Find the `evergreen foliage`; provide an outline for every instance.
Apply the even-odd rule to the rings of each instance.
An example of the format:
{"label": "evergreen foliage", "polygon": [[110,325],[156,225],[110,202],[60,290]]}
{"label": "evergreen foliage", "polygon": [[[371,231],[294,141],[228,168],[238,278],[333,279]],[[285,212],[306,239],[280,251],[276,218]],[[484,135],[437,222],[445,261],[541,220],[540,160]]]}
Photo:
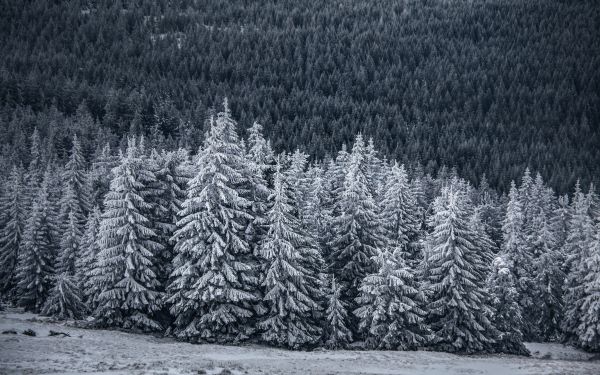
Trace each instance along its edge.
{"label": "evergreen foliage", "polygon": [[393,249],[385,248],[374,258],[378,271],[365,277],[360,286],[360,293],[357,301],[360,307],[353,312],[360,318],[359,329],[366,331],[366,344],[368,348],[391,350],[414,350],[427,344],[430,338],[430,332],[425,322],[426,313],[422,308],[425,301],[425,296],[423,292],[419,291],[412,272],[403,258],[404,254],[399,246]]}
{"label": "evergreen foliage", "polygon": [[472,353],[493,351],[493,346],[497,332],[490,320],[493,313],[488,303],[490,298],[483,286],[486,277],[482,254],[483,249],[477,247],[477,233],[473,232],[469,224],[469,202],[463,187],[454,182],[450,186],[444,187],[441,196],[434,201],[434,212],[429,222],[434,231],[428,236],[430,250],[427,267],[428,283],[431,293],[427,308],[429,313],[428,320],[435,335],[434,346],[442,351]]}
{"label": "evergreen foliage", "polygon": [[145,199],[151,194],[148,189],[155,181],[154,173],[149,169],[147,160],[143,157],[141,145],[136,145],[135,140],[130,139],[126,152],[121,158],[120,165],[114,170],[115,178],[112,180],[110,190],[105,199],[105,211],[102,216],[99,237],[100,254],[98,254],[99,282],[101,290],[94,315],[99,325],[147,330],[160,330],[161,326],[152,315],[161,308],[162,294],[157,290],[160,286],[156,273],[155,256],[163,248],[157,241],[157,235],[149,218],[152,205]]}
{"label": "evergreen foliage", "polygon": [[49,201],[49,190],[50,170],[47,170],[32,205],[31,212],[27,219],[23,235],[22,246],[19,253],[18,262],[16,273],[17,285],[18,305],[28,311],[39,312],[43,305],[51,289],[54,270],[55,248],[52,235],[53,225],[51,221],[53,216],[52,208]]}
{"label": "evergreen foliage", "polygon": [[270,197],[271,207],[267,214],[267,223],[270,228],[258,252],[267,262],[266,272],[262,284],[265,288],[264,299],[267,304],[267,313],[259,324],[262,340],[272,344],[296,349],[316,344],[321,336],[320,328],[313,318],[313,313],[321,308],[319,302],[321,295],[314,295],[321,292],[312,285],[319,275],[312,273],[310,268],[305,267],[307,253],[316,250],[316,244],[302,229],[300,221],[295,215],[293,194],[280,170],[280,165],[277,165],[274,177],[274,191]]}
{"label": "evergreen foliage", "polygon": [[251,249],[243,234],[253,218],[249,212],[250,202],[235,190],[243,183],[244,157],[226,102],[224,112],[219,113],[216,120],[211,118],[210,128],[201,151],[196,160],[197,175],[190,180],[174,236],[176,256],[174,262],[173,280],[169,287],[171,312],[175,318],[174,331],[177,336],[185,339],[228,342],[245,340],[253,331],[248,321],[254,316],[253,305],[258,297],[255,291],[258,284],[256,268],[252,263]]}
{"label": "evergreen foliage", "polygon": [[20,251],[25,221],[25,198],[23,194],[25,187],[23,184],[23,172],[21,168],[14,166],[9,177],[4,186],[0,200],[0,263],[2,266],[0,270],[0,292],[4,295],[13,294],[15,286],[15,271]]}

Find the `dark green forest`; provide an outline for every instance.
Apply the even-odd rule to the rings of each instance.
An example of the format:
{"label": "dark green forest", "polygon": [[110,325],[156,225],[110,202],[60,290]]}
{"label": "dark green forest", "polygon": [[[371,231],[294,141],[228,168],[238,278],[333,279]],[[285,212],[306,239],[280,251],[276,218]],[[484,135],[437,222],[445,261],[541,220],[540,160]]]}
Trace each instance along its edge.
{"label": "dark green forest", "polygon": [[557,192],[568,192],[579,177],[583,185],[598,181],[600,159],[600,9],[597,0],[528,0],[416,1],[214,0],[28,1],[0,0],[0,160],[6,172],[13,163],[28,163],[30,135],[36,126],[47,141],[43,151],[65,159],[73,132],[78,134],[88,155],[107,141],[117,145],[124,134],[142,130],[152,139],[195,148],[200,144],[209,112],[227,96],[234,116],[239,120],[242,134],[255,120],[262,123],[276,150],[299,148],[318,158],[330,155],[359,132],[372,138],[381,153],[410,165],[421,164],[426,172],[435,173],[443,164],[477,184],[484,174],[491,185],[506,192],[511,180],[519,178],[527,166],[539,172]]}

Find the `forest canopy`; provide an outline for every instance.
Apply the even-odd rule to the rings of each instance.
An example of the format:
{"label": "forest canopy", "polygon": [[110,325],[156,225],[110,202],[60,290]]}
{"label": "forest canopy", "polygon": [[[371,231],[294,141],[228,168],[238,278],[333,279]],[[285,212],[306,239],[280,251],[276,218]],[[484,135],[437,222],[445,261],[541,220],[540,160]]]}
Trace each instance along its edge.
{"label": "forest canopy", "polygon": [[120,139],[133,128],[175,139],[191,136],[194,147],[200,144],[210,111],[228,95],[232,112],[244,129],[259,120],[277,151],[299,148],[319,159],[332,154],[359,132],[372,138],[382,154],[411,166],[420,163],[428,173],[435,173],[443,165],[456,168],[459,174],[477,185],[485,174],[490,185],[507,193],[511,181],[519,178],[527,166],[538,171],[559,194],[569,191],[579,177],[583,186],[597,181],[600,162],[600,48],[599,29],[600,9],[594,0],[568,1],[559,0],[377,1],[340,0],[323,2],[311,0],[251,1],[134,0],[18,1],[0,0],[0,123],[3,171],[19,160],[27,164],[30,137],[36,125],[44,138],[53,140],[58,157],[66,157],[73,132],[81,135],[84,148]]}

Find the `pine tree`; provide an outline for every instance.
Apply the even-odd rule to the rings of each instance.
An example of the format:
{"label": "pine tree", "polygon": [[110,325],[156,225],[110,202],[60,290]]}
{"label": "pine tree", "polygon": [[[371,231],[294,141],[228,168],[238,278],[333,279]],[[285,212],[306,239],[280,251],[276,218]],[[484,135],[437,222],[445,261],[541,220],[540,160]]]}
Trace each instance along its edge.
{"label": "pine tree", "polygon": [[79,288],[74,277],[65,273],[60,273],[56,279],[55,284],[51,291],[49,296],[44,305],[41,311],[41,315],[52,316],[59,320],[72,319],[81,319],[87,310],[86,306],[81,299]]}
{"label": "pine tree", "polygon": [[41,141],[38,129],[36,127],[33,132],[31,138],[30,156],[31,156],[25,177],[25,182],[27,201],[27,206],[30,207],[37,194],[37,191],[42,181],[44,173],[44,167],[41,152]]}
{"label": "pine tree", "polygon": [[333,199],[331,195],[331,186],[327,184],[322,167],[316,166],[310,170],[312,177],[306,196],[305,213],[303,216],[306,220],[305,225],[311,233],[313,237],[319,242],[321,249],[327,249],[326,244],[332,240],[332,211]]}
{"label": "pine tree", "polygon": [[100,275],[98,265],[98,255],[100,251],[99,242],[99,237],[101,218],[101,213],[99,207],[95,206],[88,216],[84,232],[81,239],[80,256],[76,261],[76,271],[79,289],[82,293],[82,299],[88,307],[88,311],[94,311],[97,306],[96,303],[98,295],[101,291],[100,284],[95,282]]}
{"label": "pine tree", "polygon": [[157,276],[162,286],[161,290],[166,289],[168,277],[172,271],[172,262],[174,255],[174,244],[172,237],[176,228],[177,216],[181,209],[185,194],[186,186],[190,176],[190,169],[188,164],[188,156],[185,150],[181,149],[177,151],[167,152],[163,151],[160,155],[154,149],[150,160],[156,179],[153,185],[148,199],[152,205],[152,214],[151,219],[157,235],[157,240],[163,249],[156,254]]}
{"label": "pine tree", "polygon": [[254,122],[252,126],[248,130],[248,153],[249,159],[253,161],[262,171],[262,174],[265,178],[274,161],[274,154],[269,141],[265,140],[263,133],[263,127],[258,122]]}
{"label": "pine tree", "polygon": [[577,182],[571,206],[572,214],[568,224],[567,238],[563,247],[563,251],[566,256],[566,261],[567,275],[564,287],[565,291],[564,296],[564,302],[565,310],[563,320],[561,324],[562,334],[562,341],[569,344],[576,344],[578,341],[578,328],[580,324],[583,296],[584,290],[582,281],[584,277],[585,270],[583,260],[587,253],[593,240],[594,228],[592,219],[589,213],[590,209],[590,201],[586,199]]}
{"label": "pine tree", "polygon": [[170,311],[175,318],[174,331],[178,337],[190,339],[227,342],[244,340],[253,332],[247,321],[253,316],[253,304],[258,300],[255,291],[258,281],[250,247],[245,238],[245,231],[253,217],[248,213],[250,202],[239,194],[237,189],[243,182],[244,156],[226,105],[225,112],[220,114],[215,122],[211,117],[210,128],[201,153],[196,160],[197,175],[190,180],[174,237],[176,254],[174,262],[173,280],[169,287],[170,297],[168,301],[171,306]]}
{"label": "pine tree", "polygon": [[4,191],[0,201],[0,211],[2,226],[0,229],[0,263],[2,266],[0,270],[0,293],[3,295],[12,295],[15,287],[15,270],[21,246],[22,237],[25,220],[25,198],[23,194],[23,172],[21,168],[14,166],[8,179],[5,185]]}
{"label": "pine tree", "polygon": [[70,211],[68,217],[68,221],[64,232],[63,233],[60,246],[60,251],[56,269],[58,273],[64,273],[70,276],[75,275],[76,267],[75,265],[76,261],[79,257],[80,244],[82,233],[79,229],[77,219],[78,215],[74,211]]}
{"label": "pine tree", "polygon": [[553,209],[553,192],[546,186],[538,172],[532,189],[530,207],[530,216],[526,228],[526,242],[529,248],[529,253],[533,256],[534,262],[532,271],[534,288],[528,291],[534,303],[531,309],[526,310],[525,318],[530,321],[532,328],[525,337],[546,340],[552,340],[558,337],[560,324],[563,312],[562,299],[562,290],[565,276],[561,268],[564,260],[556,245],[556,241],[552,227],[551,213]]}
{"label": "pine tree", "polygon": [[[505,218],[503,224],[503,244],[502,251],[506,256],[506,260],[510,268],[514,275],[518,299],[522,311],[526,310],[531,311],[534,307],[535,302],[532,296],[534,271],[533,264],[533,259],[526,245],[523,208],[521,198],[513,180],[511,184]],[[532,322],[523,318],[523,324],[522,329],[525,333],[533,331]]]}
{"label": "pine tree", "polygon": [[65,167],[63,176],[64,186],[70,194],[64,194],[61,200],[61,213],[60,222],[65,226],[68,222],[68,216],[72,213],[76,215],[77,224],[81,231],[85,223],[85,219],[91,208],[88,189],[89,185],[87,179],[86,163],[78,136],[74,135],[72,148],[70,157]]}
{"label": "pine tree", "polygon": [[583,265],[582,280],[582,298],[579,304],[581,306],[579,324],[576,331],[578,338],[578,345],[586,350],[596,352],[600,352],[600,222],[596,226],[594,239],[590,247],[582,261]]}
{"label": "pine tree", "polygon": [[307,192],[309,184],[305,171],[308,159],[308,155],[297,149],[290,157],[290,163],[289,167],[285,172],[285,178],[291,189],[293,196],[292,198],[294,201],[293,205],[296,209],[301,221],[306,223],[306,219],[301,215],[305,213],[305,205],[306,201],[305,196]]}
{"label": "pine tree", "polygon": [[425,323],[425,312],[422,308],[425,298],[424,294],[418,290],[412,271],[403,258],[404,253],[399,246],[391,250],[387,247],[373,258],[379,270],[365,277],[360,286],[360,293],[357,301],[360,307],[353,312],[360,318],[359,328],[366,332],[366,344],[369,348],[381,350],[414,350],[425,345],[429,339],[430,332]]}
{"label": "pine tree", "polygon": [[528,349],[524,346],[522,328],[524,323],[520,306],[518,302],[518,292],[516,286],[515,279],[510,269],[510,264],[501,256],[494,259],[493,263],[492,272],[488,282],[493,299],[492,306],[495,312],[493,321],[494,325],[499,332],[495,345],[496,351],[503,353],[522,355],[529,355]]}
{"label": "pine tree", "polygon": [[376,201],[379,201],[379,193],[383,191],[383,186],[386,182],[386,177],[384,172],[385,166],[382,160],[379,158],[378,153],[375,148],[373,138],[370,137],[365,149],[365,174],[368,186],[372,195]]}
{"label": "pine tree", "polygon": [[329,349],[343,349],[347,347],[350,342],[352,342],[352,334],[348,327],[348,315],[346,305],[341,298],[341,287],[335,282],[335,276],[332,276],[326,313],[326,324],[324,332],[324,336],[325,346]]}
{"label": "pine tree", "polygon": [[428,306],[429,315],[428,319],[435,336],[434,347],[442,351],[471,353],[492,351],[496,332],[491,322],[492,310],[488,304],[489,298],[484,287],[485,275],[481,271],[484,267],[480,264],[481,258],[469,221],[469,203],[463,188],[453,181],[451,185],[442,189],[442,195],[434,201],[434,213],[429,222],[434,231],[428,236],[430,251],[427,258],[427,268],[428,282],[431,294]]}
{"label": "pine tree", "polygon": [[88,181],[90,197],[90,205],[96,205],[99,207],[103,207],[104,199],[110,188],[110,182],[112,179],[112,169],[118,165],[118,157],[112,155],[110,146],[107,142],[102,148],[98,150],[95,157],[90,170],[88,173]]}
{"label": "pine tree", "polygon": [[[259,245],[262,241],[268,229],[266,217],[267,207],[267,201],[271,193],[267,181],[272,180],[272,174],[273,152],[270,145],[264,138],[262,134],[262,126],[256,122],[249,130],[248,145],[249,147],[245,157],[245,168],[243,172],[246,183],[241,187],[240,192],[250,203],[250,211],[253,218],[249,226],[246,230],[246,239],[250,245],[253,253],[258,255],[259,249]],[[266,265],[262,263],[261,267],[264,268]]]}
{"label": "pine tree", "polygon": [[385,191],[381,205],[381,220],[385,235],[389,245],[390,246],[398,247],[405,255],[404,256],[410,267],[415,268],[421,259],[420,249],[418,245],[418,240],[420,229],[420,223],[417,216],[418,211],[416,202],[413,197],[409,187],[407,175],[403,165],[399,166],[395,162],[385,185]]}
{"label": "pine tree", "polygon": [[26,222],[23,237],[22,246],[20,250],[16,273],[17,284],[18,304],[28,311],[39,312],[52,286],[52,279],[54,271],[54,245],[52,241],[52,208],[48,200],[49,196],[48,189],[51,171],[48,169],[45,174],[32,205],[32,209]]}
{"label": "pine tree", "polygon": [[333,232],[334,237],[330,244],[331,249],[330,262],[334,274],[342,286],[344,300],[353,311],[356,307],[355,300],[358,294],[358,287],[362,279],[369,273],[374,272],[374,265],[371,259],[376,253],[376,248],[382,244],[375,204],[368,188],[364,170],[364,144],[360,135],[356,139],[341,195],[338,199],[335,210],[338,215],[333,219]]}
{"label": "pine tree", "polygon": [[94,313],[99,325],[160,331],[161,327],[152,315],[161,308],[162,294],[156,290],[160,287],[156,273],[155,256],[163,248],[157,241],[157,236],[148,217],[152,206],[146,199],[149,194],[148,188],[155,182],[155,177],[134,141],[130,139],[126,154],[122,156],[120,164],[114,171],[115,176],[111,184],[110,191],[105,199],[106,210],[102,216],[99,238],[100,252],[98,256],[99,278],[101,292],[98,297],[98,307]]}
{"label": "pine tree", "polygon": [[316,344],[321,336],[320,328],[313,318],[313,312],[320,309],[318,290],[309,287],[319,277],[303,266],[303,259],[308,251],[316,249],[316,245],[308,235],[302,230],[300,221],[293,214],[294,210],[292,206],[294,202],[291,192],[282,174],[278,164],[274,178],[274,190],[270,198],[272,205],[267,215],[269,230],[259,250],[260,255],[267,261],[267,268],[265,277],[262,283],[265,289],[264,298],[267,303],[267,313],[259,324],[262,340],[275,345],[296,349]]}

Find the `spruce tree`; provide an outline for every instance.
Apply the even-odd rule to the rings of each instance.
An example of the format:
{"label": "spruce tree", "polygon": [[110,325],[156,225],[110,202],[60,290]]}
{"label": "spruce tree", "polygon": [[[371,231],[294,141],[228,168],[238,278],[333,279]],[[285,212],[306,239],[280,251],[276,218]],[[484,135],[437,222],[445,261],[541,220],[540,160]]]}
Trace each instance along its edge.
{"label": "spruce tree", "polygon": [[17,284],[18,304],[27,311],[39,312],[52,286],[52,279],[54,272],[54,260],[55,254],[52,231],[52,225],[51,221],[53,216],[52,207],[48,199],[49,195],[48,190],[51,170],[47,169],[32,205],[31,211],[25,225],[22,244],[19,255],[16,273]]}
{"label": "spruce tree", "polygon": [[79,228],[77,220],[78,215],[73,211],[69,211],[68,220],[64,231],[62,237],[60,245],[60,250],[56,269],[58,273],[65,273],[71,276],[75,275],[76,268],[75,264],[80,255],[80,244],[82,233]]}
{"label": "spruce tree", "polygon": [[267,304],[267,312],[258,326],[262,330],[261,339],[270,344],[296,349],[316,344],[320,340],[321,331],[317,323],[313,318],[313,312],[321,308],[319,303],[320,295],[314,295],[320,290],[310,287],[319,276],[304,266],[308,251],[316,251],[316,243],[303,231],[299,219],[294,216],[293,197],[278,164],[274,177],[274,190],[270,197],[271,207],[267,214],[268,232],[259,249],[259,254],[266,260],[267,268],[262,284],[264,288],[264,299]]}
{"label": "spruce tree", "polygon": [[81,319],[87,310],[87,308],[81,299],[80,290],[75,277],[66,273],[61,273],[56,278],[54,286],[40,313],[46,316],[52,316],[57,319],[61,320],[70,319]]}
{"label": "spruce tree", "polygon": [[535,302],[525,313],[525,318],[529,320],[532,328],[526,337],[540,340],[553,340],[557,338],[559,333],[559,328],[563,313],[562,298],[562,290],[565,276],[561,268],[564,260],[556,244],[555,234],[552,230],[553,192],[546,186],[538,172],[531,193],[530,216],[526,226],[526,241],[530,253],[533,257],[533,289],[528,291]]}
{"label": "spruce tree", "polygon": [[[511,184],[505,218],[503,222],[503,240],[502,251],[511,270],[514,275],[519,305],[523,311],[527,310],[531,311],[535,302],[532,296],[534,277],[533,259],[526,245],[522,200],[513,180]],[[532,321],[523,318],[523,324],[522,329],[524,333],[533,331]]]}
{"label": "spruce tree", "polygon": [[291,189],[294,201],[293,205],[296,209],[296,213],[300,218],[303,223],[307,220],[302,216],[305,212],[305,205],[306,201],[305,196],[309,186],[309,182],[306,176],[306,168],[308,159],[308,155],[302,152],[298,148],[289,158],[290,163],[289,167],[285,172],[285,178]]}
{"label": "spruce tree", "polygon": [[[262,134],[262,126],[256,122],[249,130],[248,147],[246,154],[245,168],[243,172],[243,179],[246,181],[239,192],[250,202],[250,211],[253,218],[249,226],[246,230],[246,239],[250,245],[254,254],[258,254],[259,250],[259,246],[268,230],[266,217],[267,207],[267,201],[271,193],[267,181],[272,180],[273,152],[270,145],[264,138]],[[261,264],[262,269],[267,265]]]}
{"label": "spruce tree", "polygon": [[425,300],[425,295],[419,291],[412,271],[403,258],[405,255],[400,246],[391,249],[387,246],[374,258],[378,271],[365,277],[360,286],[360,293],[357,301],[360,307],[353,312],[360,320],[359,327],[365,334],[367,347],[380,350],[414,350],[428,343],[430,332],[425,322],[425,312],[422,308]]}
{"label": "spruce tree", "polygon": [[14,166],[7,180],[0,202],[0,211],[2,226],[0,229],[0,263],[2,266],[0,270],[0,294],[13,296],[15,284],[15,271],[21,246],[23,232],[25,221],[25,198],[23,192],[24,188],[23,183],[23,172],[21,168]]}
{"label": "spruce tree", "polygon": [[476,247],[476,239],[469,223],[469,203],[462,186],[453,181],[451,185],[442,189],[442,195],[435,200],[433,214],[429,221],[434,230],[427,238],[430,248],[430,252],[427,257],[427,267],[428,283],[431,295],[427,309],[429,313],[428,320],[435,335],[434,347],[442,351],[472,353],[493,351],[494,338],[497,332],[490,321],[493,312],[488,304],[489,297],[484,287],[485,275],[481,272],[485,267],[480,264],[482,257],[478,252],[483,251]]}
{"label": "spruce tree", "polygon": [[328,301],[326,313],[326,323],[324,331],[324,343],[326,348],[331,349],[345,349],[352,341],[352,334],[348,326],[348,316],[346,304],[342,299],[341,292],[341,286],[335,282],[335,276],[332,276],[329,291]]}
{"label": "spruce tree", "polygon": [[409,187],[407,175],[403,165],[399,166],[394,163],[385,185],[384,193],[381,205],[381,221],[387,241],[390,246],[397,247],[405,254],[404,256],[410,267],[415,268],[421,259],[420,249],[418,243],[418,239],[420,231],[420,223],[418,217],[417,203],[413,197]]}
{"label": "spruce tree", "polygon": [[106,210],[102,216],[99,238],[100,253],[98,255],[99,276],[97,280],[100,284],[101,292],[98,296],[98,306],[94,313],[99,325],[139,329],[149,331],[162,329],[153,316],[161,307],[162,294],[157,290],[160,286],[157,279],[155,259],[156,254],[163,249],[157,241],[157,235],[149,218],[152,205],[146,201],[149,194],[148,188],[155,183],[155,175],[149,168],[148,163],[134,141],[130,139],[126,154],[121,157],[120,165],[116,168],[109,192],[105,199]]}
{"label": "spruce tree", "polygon": [[91,208],[89,197],[89,187],[87,179],[87,168],[81,145],[78,137],[74,134],[70,157],[64,169],[63,178],[63,185],[69,193],[62,196],[61,203],[61,214],[60,221],[63,226],[68,224],[68,216],[72,213],[76,215],[77,224],[82,231],[85,222],[85,218]]}
{"label": "spruce tree", "polygon": [[31,135],[30,159],[25,179],[25,183],[27,191],[28,200],[28,204],[32,203],[36,196],[38,187],[39,187],[42,181],[44,173],[44,162],[42,159],[41,151],[42,149],[41,140],[37,126]]}
{"label": "spruce tree", "polygon": [[188,156],[185,150],[181,149],[177,151],[168,152],[164,151],[160,154],[153,150],[150,161],[156,178],[148,198],[152,206],[152,212],[151,219],[157,235],[157,240],[163,249],[156,254],[157,276],[161,285],[161,291],[167,287],[167,281],[172,270],[172,262],[174,255],[174,244],[172,237],[176,228],[177,217],[185,197],[185,189],[190,176],[190,169],[188,163]]}
{"label": "spruce tree", "polygon": [[518,302],[518,292],[516,286],[515,279],[510,269],[509,263],[501,256],[494,259],[492,270],[488,283],[492,297],[492,306],[494,310],[494,316],[493,321],[494,325],[498,331],[498,336],[496,340],[495,346],[496,352],[521,355],[529,355],[528,349],[524,346],[522,328],[524,323],[521,308]]}
{"label": "spruce tree", "polygon": [[592,219],[590,215],[590,201],[587,199],[577,183],[573,197],[571,206],[572,214],[568,224],[567,238],[563,247],[563,251],[566,256],[566,261],[567,275],[564,287],[564,302],[565,310],[563,320],[561,324],[562,334],[562,341],[569,344],[576,344],[578,341],[578,328],[580,324],[583,296],[583,280],[585,273],[585,269],[583,260],[591,246],[594,233],[594,227]]}
{"label": "spruce tree", "polygon": [[355,142],[341,194],[337,200],[335,209],[337,216],[333,220],[333,239],[329,245],[331,247],[330,264],[333,272],[343,289],[343,299],[353,311],[356,307],[355,299],[358,294],[358,286],[364,277],[375,270],[372,258],[376,253],[376,248],[382,244],[376,206],[367,184],[366,177],[364,173],[364,144],[360,135],[358,135]]}
{"label": "spruce tree", "polygon": [[592,243],[582,260],[583,265],[582,280],[582,293],[581,300],[578,304],[581,308],[580,313],[579,324],[576,331],[578,338],[578,345],[587,351],[600,352],[600,223],[597,223],[595,231],[595,235]]}
{"label": "spruce tree", "polygon": [[100,251],[99,242],[99,237],[101,218],[101,213],[99,207],[95,206],[88,216],[83,234],[81,239],[80,256],[76,261],[76,274],[78,281],[79,290],[82,291],[82,299],[87,306],[89,311],[94,311],[96,307],[97,297],[101,291],[100,287],[100,283],[96,283],[96,278],[100,277],[98,265],[98,255]]}
{"label": "spruce tree", "polygon": [[97,151],[87,177],[89,186],[88,190],[90,195],[90,205],[96,205],[99,207],[103,207],[104,199],[110,188],[110,182],[112,179],[112,170],[118,163],[118,157],[112,155],[110,146],[107,142],[102,148]]}
{"label": "spruce tree", "polygon": [[[320,166],[316,166],[311,169],[312,178],[307,192],[304,217],[306,226],[314,238],[319,242],[321,249],[329,249],[326,245],[332,238],[332,210],[333,200],[329,184],[324,175],[325,174]],[[329,253],[324,256],[328,257]]]}
{"label": "spruce tree", "polygon": [[256,290],[258,279],[249,244],[245,239],[245,231],[253,217],[249,214],[250,202],[236,190],[243,183],[244,159],[238,138],[226,107],[225,113],[220,113],[216,121],[211,118],[209,131],[200,155],[196,159],[196,176],[190,180],[174,237],[176,254],[174,262],[173,280],[169,286],[171,313],[175,318],[174,333],[179,337],[195,341],[200,340],[227,342],[244,340],[253,332],[248,320],[254,315],[253,305],[257,300]]}
{"label": "spruce tree", "polygon": [[248,153],[249,159],[255,163],[262,172],[262,176],[266,177],[268,170],[271,169],[274,159],[274,154],[269,141],[265,140],[263,133],[263,127],[258,122],[254,122],[252,126],[248,130]]}

